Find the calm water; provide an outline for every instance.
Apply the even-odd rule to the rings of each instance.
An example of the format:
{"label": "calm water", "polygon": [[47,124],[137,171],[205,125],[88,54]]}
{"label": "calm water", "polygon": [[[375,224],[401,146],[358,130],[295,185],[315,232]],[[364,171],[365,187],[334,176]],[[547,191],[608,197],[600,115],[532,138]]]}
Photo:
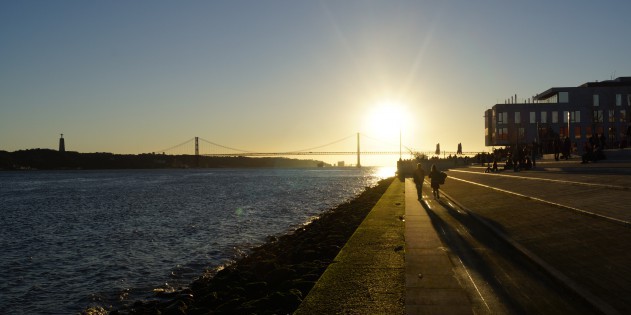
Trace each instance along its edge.
{"label": "calm water", "polygon": [[263,242],[266,236],[284,233],[326,210],[352,198],[381,178],[393,175],[393,171],[374,168],[350,169],[161,170],[22,172],[0,172],[0,314],[74,314],[91,305],[116,305],[149,296],[153,288],[172,288],[185,285],[203,272],[227,262],[244,251]]}

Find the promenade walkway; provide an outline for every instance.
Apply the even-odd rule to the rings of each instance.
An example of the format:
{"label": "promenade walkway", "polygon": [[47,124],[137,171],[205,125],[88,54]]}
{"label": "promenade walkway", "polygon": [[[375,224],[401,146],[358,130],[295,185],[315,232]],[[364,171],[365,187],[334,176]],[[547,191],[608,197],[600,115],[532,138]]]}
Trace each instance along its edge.
{"label": "promenade walkway", "polygon": [[630,216],[628,210],[631,205],[631,172],[631,163],[624,161],[609,163],[580,164],[576,161],[552,161],[539,162],[536,170],[521,172],[506,171],[499,174],[482,174],[483,170],[474,168],[452,170],[447,173],[451,176],[443,189],[447,196],[470,215],[480,219],[501,238],[510,242],[529,258],[595,308],[584,313],[627,314],[631,311],[631,230],[628,223]]}
{"label": "promenade walkway", "polygon": [[473,314],[472,307],[466,294],[454,276],[453,267],[433,226],[430,219],[417,198],[417,192],[414,184],[409,178],[404,182],[395,179],[389,188],[319,280],[294,314]]}
{"label": "promenade walkway", "polygon": [[[485,175],[481,166],[449,170],[450,177],[443,187],[445,194],[440,202],[427,197],[419,201],[414,183],[409,178],[404,181],[394,180],[390,187],[304,300],[296,314],[489,314],[499,310],[509,313],[516,309],[526,313],[573,313],[596,314],[625,314],[631,310],[631,234],[625,209],[631,184],[631,162],[581,164],[577,161],[543,161],[539,162],[536,170],[517,173],[507,172],[501,176]],[[546,274],[569,293],[547,294],[537,291],[537,284],[526,288],[517,274],[511,274],[514,288],[502,289],[507,293],[476,292],[463,276],[462,266],[445,240],[447,233],[436,225],[440,213],[455,213],[459,217],[484,221],[488,231],[514,248]],[[580,208],[609,216],[616,215],[623,223],[564,209],[558,203],[558,196],[571,196],[569,204],[578,203]],[[515,189],[534,198],[508,194],[492,187]],[[478,179],[490,186],[473,184]],[[503,298],[512,299],[507,307]],[[541,198],[554,201],[547,205]],[[483,303],[485,293],[491,298]],[[502,281],[490,280],[499,286]]]}
{"label": "promenade walkway", "polygon": [[[405,263],[406,277],[405,314],[473,314],[471,304],[467,295],[454,276],[454,268],[432,223],[430,218],[418,199],[417,191],[414,182],[408,178],[405,182],[405,219],[406,259]],[[423,202],[439,205],[425,195]]]}

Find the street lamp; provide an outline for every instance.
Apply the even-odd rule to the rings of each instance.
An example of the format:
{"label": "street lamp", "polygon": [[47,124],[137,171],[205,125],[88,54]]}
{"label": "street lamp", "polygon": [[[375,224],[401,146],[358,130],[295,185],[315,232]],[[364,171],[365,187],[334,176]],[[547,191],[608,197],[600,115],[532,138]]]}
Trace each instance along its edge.
{"label": "street lamp", "polygon": [[570,120],[571,114],[570,116],[570,112],[568,109],[567,116],[567,136],[569,139],[570,131]]}

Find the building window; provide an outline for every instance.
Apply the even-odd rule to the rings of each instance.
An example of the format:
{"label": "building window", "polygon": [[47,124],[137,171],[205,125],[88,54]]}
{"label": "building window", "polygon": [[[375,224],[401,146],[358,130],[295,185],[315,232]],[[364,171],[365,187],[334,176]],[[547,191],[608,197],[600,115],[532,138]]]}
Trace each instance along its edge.
{"label": "building window", "polygon": [[552,123],[558,123],[558,112],[556,111],[552,111]]}
{"label": "building window", "polygon": [[602,123],[603,121],[603,114],[602,110],[594,110],[593,113],[593,117],[592,121],[595,123]]}
{"label": "building window", "polygon": [[542,111],[541,114],[541,123],[547,123],[547,113],[546,111]]}
{"label": "building window", "polygon": [[569,101],[569,93],[567,92],[559,92],[558,95],[558,102],[561,103],[568,103]]}
{"label": "building window", "polygon": [[590,126],[586,126],[586,138],[588,139],[592,137],[592,127]]}
{"label": "building window", "polygon": [[581,127],[579,126],[575,126],[574,129],[574,139],[581,139]]}
{"label": "building window", "polygon": [[622,94],[616,94],[616,106],[622,106]]}
{"label": "building window", "polygon": [[580,111],[572,111],[574,112],[570,112],[571,116],[570,118],[570,122],[575,123],[580,123]]}
{"label": "building window", "polygon": [[507,112],[500,112],[499,114],[498,112],[497,119],[498,120],[497,123],[500,124],[504,124],[508,123],[508,118],[507,120],[508,114]]}
{"label": "building window", "polygon": [[508,129],[506,128],[498,128],[497,130],[498,136],[498,140],[508,140]]}
{"label": "building window", "polygon": [[521,117],[520,112],[515,112],[514,115],[516,125],[517,123],[521,123]]}
{"label": "building window", "polygon": [[525,136],[525,129],[523,127],[519,127],[521,128],[518,128],[518,132],[519,140],[523,140]]}
{"label": "building window", "polygon": [[568,136],[567,131],[568,131],[567,126],[563,126],[561,127],[560,127],[559,131],[559,135],[564,136],[562,137],[566,137]]}
{"label": "building window", "polygon": [[609,110],[609,113],[608,122],[612,123],[615,122],[615,111],[613,110]]}
{"label": "building window", "polygon": [[604,127],[601,125],[600,125],[596,127],[596,135],[603,135],[604,133]]}
{"label": "building window", "polygon": [[536,123],[536,112],[530,112],[530,123]]}
{"label": "building window", "polygon": [[619,122],[626,122],[627,118],[626,117],[626,110],[621,110],[619,111],[620,115],[619,118]]}
{"label": "building window", "polygon": [[593,97],[593,106],[599,106],[599,96],[598,94],[594,94]]}

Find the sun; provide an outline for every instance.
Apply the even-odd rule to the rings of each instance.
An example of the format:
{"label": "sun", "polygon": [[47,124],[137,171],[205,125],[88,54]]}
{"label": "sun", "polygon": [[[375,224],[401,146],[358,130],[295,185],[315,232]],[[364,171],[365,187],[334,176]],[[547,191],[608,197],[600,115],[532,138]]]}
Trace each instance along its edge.
{"label": "sun", "polygon": [[400,132],[407,127],[407,122],[410,118],[405,105],[401,102],[390,100],[386,100],[377,103],[369,109],[365,119],[364,126],[365,132],[374,137],[387,141],[396,141],[398,143]]}

